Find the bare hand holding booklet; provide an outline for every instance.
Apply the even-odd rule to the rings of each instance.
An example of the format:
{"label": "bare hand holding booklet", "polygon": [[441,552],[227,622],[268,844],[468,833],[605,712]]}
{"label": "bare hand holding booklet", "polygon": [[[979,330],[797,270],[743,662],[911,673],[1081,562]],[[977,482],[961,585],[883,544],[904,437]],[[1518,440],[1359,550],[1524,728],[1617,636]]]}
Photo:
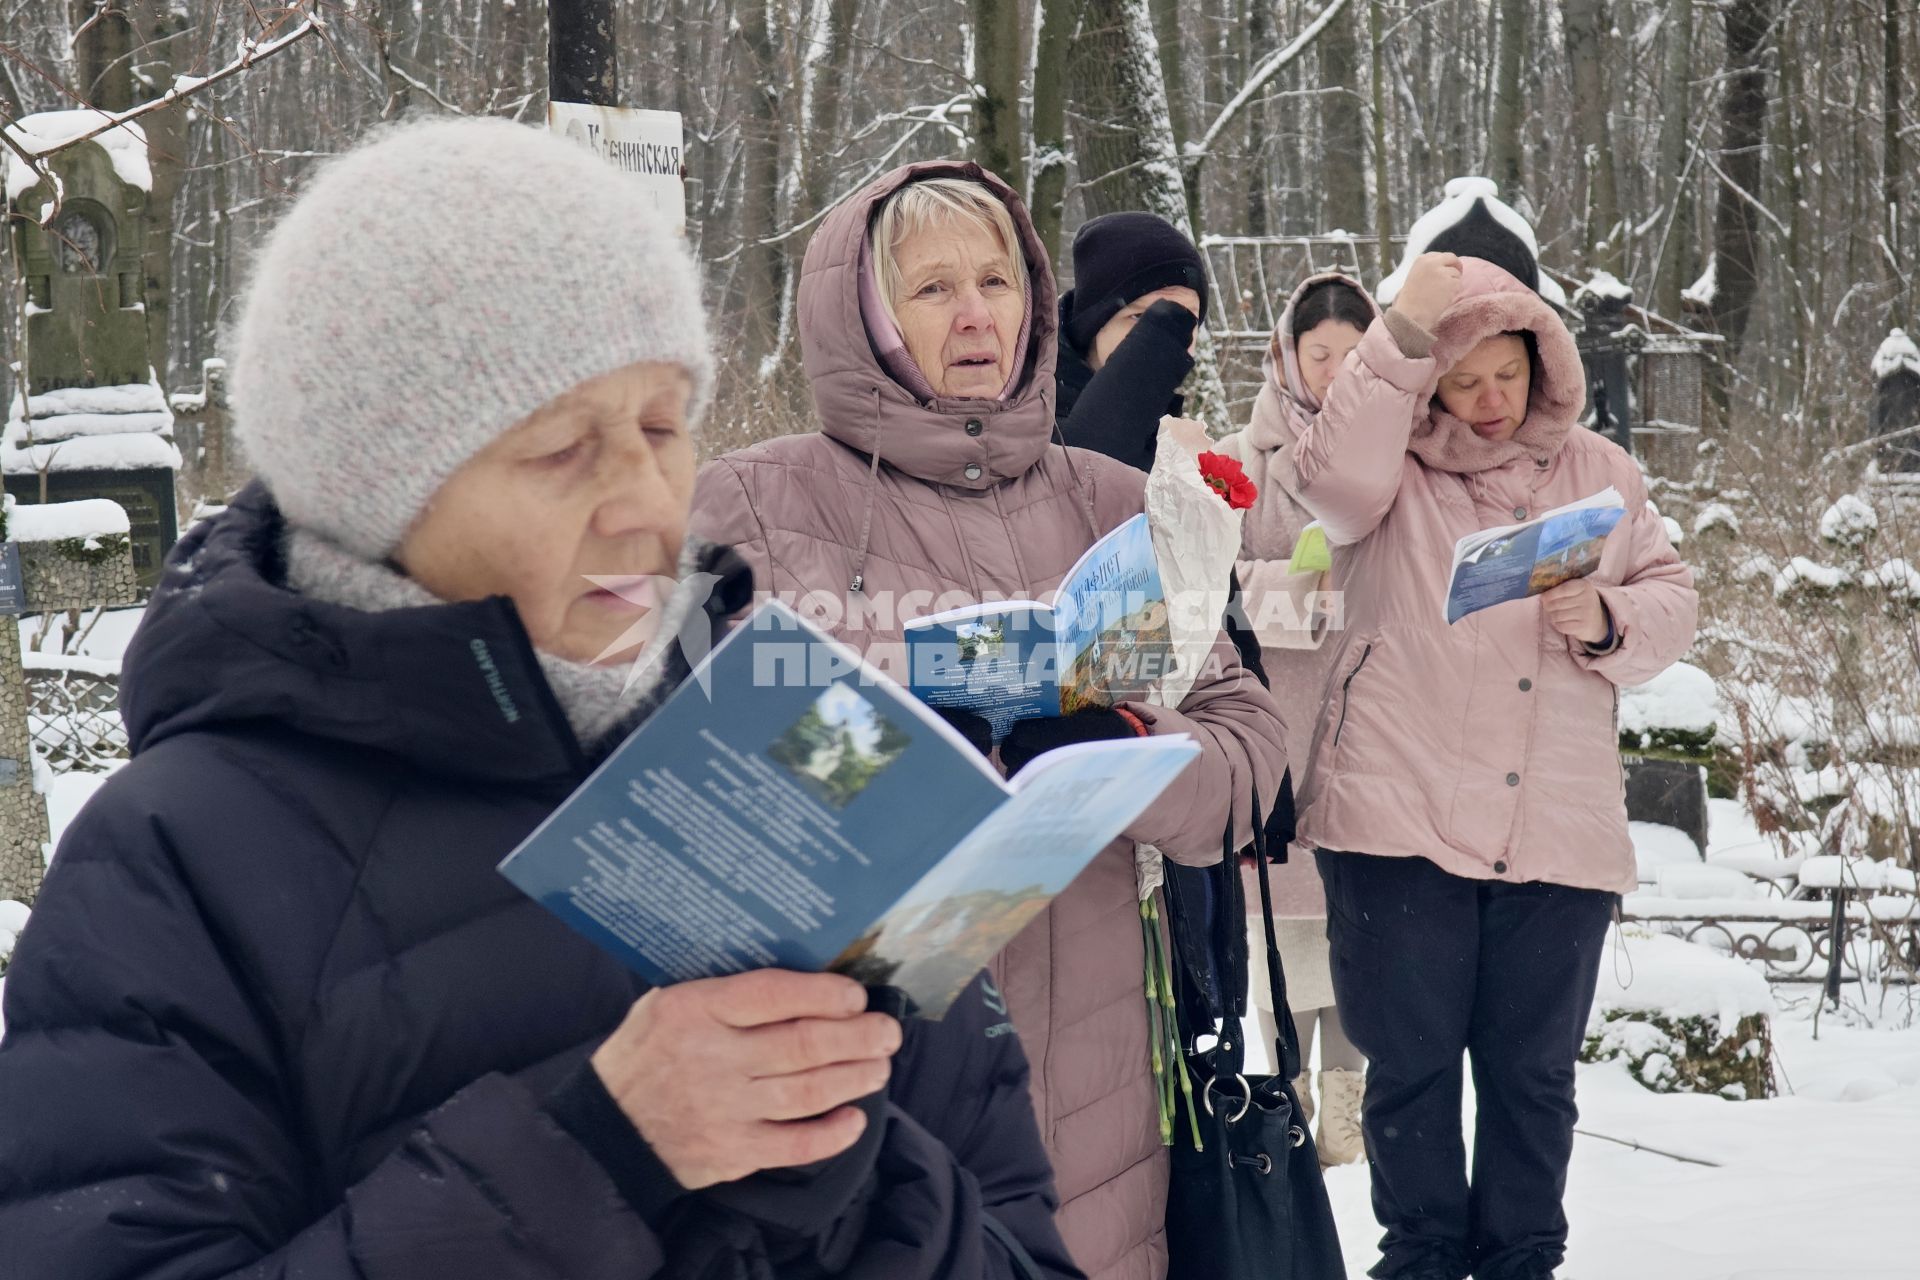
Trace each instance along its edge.
{"label": "bare hand holding booklet", "polygon": [[904,628],[914,694],[930,706],[959,708],[979,714],[990,723],[997,741],[1017,719],[1060,716],[1125,700],[1145,700],[1151,685],[1166,674],[1173,653],[1168,611],[1147,516],[1143,513],[1116,527],[1087,550],[1063,578],[1051,604],[1035,600],[991,602],[954,609],[909,622]]}
{"label": "bare hand holding booklet", "polygon": [[1456,541],[1444,607],[1448,623],[1494,605],[1537,595],[1570,580],[1589,575],[1598,568],[1607,537],[1624,516],[1624,501],[1611,485],[1603,491],[1545,513],[1530,522],[1481,530]]}
{"label": "bare hand holding booklet", "polygon": [[939,1016],[977,972],[1200,754],[1184,734],[1087,743],[1040,755],[1011,783],[917,698],[775,601],[738,625],[657,712],[499,866],[516,886],[655,985],[771,967],[843,973],[867,984],[902,988],[926,1016]]}

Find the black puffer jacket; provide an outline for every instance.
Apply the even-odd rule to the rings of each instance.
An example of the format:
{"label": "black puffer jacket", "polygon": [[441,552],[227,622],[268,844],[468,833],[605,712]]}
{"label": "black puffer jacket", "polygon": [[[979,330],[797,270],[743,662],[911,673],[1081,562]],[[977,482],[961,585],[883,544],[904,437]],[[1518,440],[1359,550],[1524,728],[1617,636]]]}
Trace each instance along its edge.
{"label": "black puffer jacket", "polygon": [[855,1150],[822,1165],[683,1195],[583,1062],[642,990],[632,976],[502,879],[493,868],[583,777],[587,766],[506,600],[372,614],[328,606],[284,589],[278,514],[258,487],[181,543],[127,660],[125,711],[135,754],[69,827],[5,983],[6,1038],[0,1042],[0,1275],[10,1280],[643,1280],[655,1276],[1018,1277],[1001,1232],[1026,1245],[1047,1277],[1076,1275],[1052,1226],[1052,1182],[1028,1100],[1026,1062],[989,986],[977,985],[942,1023],[910,1021],[888,1093],[867,1102],[874,1121]]}

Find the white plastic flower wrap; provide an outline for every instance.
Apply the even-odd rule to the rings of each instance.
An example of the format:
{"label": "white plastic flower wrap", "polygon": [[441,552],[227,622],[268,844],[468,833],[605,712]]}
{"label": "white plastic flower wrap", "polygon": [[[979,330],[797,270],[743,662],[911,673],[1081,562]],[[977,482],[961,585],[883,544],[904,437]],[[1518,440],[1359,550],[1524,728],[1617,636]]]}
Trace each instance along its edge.
{"label": "white plastic flower wrap", "polygon": [[[1177,706],[1186,696],[1212,652],[1230,596],[1230,577],[1241,546],[1242,514],[1203,475],[1200,456],[1211,444],[1203,426],[1191,420],[1168,417],[1161,420],[1154,461],[1146,487],[1146,510],[1169,616],[1172,650],[1167,674],[1157,683],[1148,700],[1159,706]],[[1140,897],[1146,899],[1163,881],[1160,851],[1142,843],[1136,850],[1136,873]]]}
{"label": "white plastic flower wrap", "polygon": [[[1172,650],[1168,671],[1148,697],[1155,705],[1176,706],[1186,697],[1213,651],[1230,597],[1230,578],[1241,543],[1242,509],[1252,504],[1254,489],[1234,461],[1208,451],[1210,442],[1203,426],[1191,420],[1163,417],[1146,491],[1146,511],[1167,607]],[[1159,1102],[1159,1131],[1163,1145],[1172,1145],[1181,1101],[1185,1101],[1189,1139],[1196,1151],[1202,1149],[1193,1084],[1181,1042],[1169,946],[1156,893],[1165,879],[1163,854],[1152,845],[1136,844],[1136,876],[1143,935],[1151,1065]]]}

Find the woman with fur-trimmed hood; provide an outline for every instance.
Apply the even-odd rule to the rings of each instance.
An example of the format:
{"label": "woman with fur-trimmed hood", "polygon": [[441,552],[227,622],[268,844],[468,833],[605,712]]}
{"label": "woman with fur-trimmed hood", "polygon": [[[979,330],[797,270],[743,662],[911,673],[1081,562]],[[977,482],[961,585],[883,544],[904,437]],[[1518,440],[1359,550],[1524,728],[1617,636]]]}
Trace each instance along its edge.
{"label": "woman with fur-trimmed hood", "polygon": [[[1683,655],[1694,635],[1698,599],[1630,455],[1580,424],[1586,391],[1576,343],[1557,313],[1530,287],[1489,261],[1430,252],[1414,259],[1390,311],[1370,326],[1294,447],[1299,497],[1327,529],[1346,627],[1334,633],[1327,701],[1312,729],[1312,756],[1301,793],[1301,837],[1316,847],[1327,895],[1334,989],[1348,1034],[1370,1062],[1363,1121],[1384,1257],[1371,1274],[1421,1280],[1545,1280],[1561,1262],[1568,1229],[1561,1203],[1575,1122],[1574,1067],[1616,898],[1636,884],[1615,732],[1619,688],[1648,680]],[[1527,519],[1613,486],[1626,506],[1595,574],[1446,623],[1441,603],[1458,537]],[[1460,1133],[1463,1054],[1471,1060],[1478,1103],[1471,1179]]]}

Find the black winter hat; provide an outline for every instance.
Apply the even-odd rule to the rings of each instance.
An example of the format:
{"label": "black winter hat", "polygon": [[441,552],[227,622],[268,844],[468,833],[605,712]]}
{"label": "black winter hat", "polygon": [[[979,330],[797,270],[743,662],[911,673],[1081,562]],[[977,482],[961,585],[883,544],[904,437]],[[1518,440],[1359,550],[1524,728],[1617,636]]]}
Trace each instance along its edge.
{"label": "black winter hat", "polygon": [[1529,247],[1520,237],[1494,217],[1484,200],[1476,199],[1468,210],[1457,222],[1436,234],[1423,252],[1446,253],[1481,259],[1501,268],[1529,287],[1538,290],[1539,270],[1537,259]]}
{"label": "black winter hat", "polygon": [[1074,284],[1071,309],[1063,332],[1074,349],[1085,355],[1098,331],[1124,307],[1143,295],[1163,288],[1181,286],[1193,289],[1199,296],[1201,317],[1205,315],[1210,295],[1204,259],[1191,241],[1167,220],[1148,212],[1120,212],[1092,218],[1080,226],[1073,241]]}

